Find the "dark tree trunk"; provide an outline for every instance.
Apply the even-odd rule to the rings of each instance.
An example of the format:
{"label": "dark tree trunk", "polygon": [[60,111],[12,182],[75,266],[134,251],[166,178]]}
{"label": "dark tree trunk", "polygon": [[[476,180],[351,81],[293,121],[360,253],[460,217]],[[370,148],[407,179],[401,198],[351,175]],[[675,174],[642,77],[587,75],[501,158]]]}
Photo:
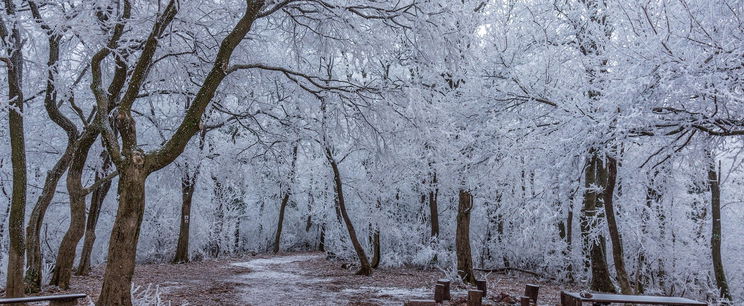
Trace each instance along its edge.
{"label": "dark tree trunk", "polygon": [[[381,255],[380,234],[380,230],[379,225],[375,225],[378,227],[372,229],[372,235],[371,240],[373,247],[373,256],[371,262],[371,267],[374,269],[378,268],[381,260]],[[379,199],[376,202],[376,208],[379,212],[381,208],[381,203]]]}
{"label": "dark tree trunk", "polygon": [[[99,187],[94,190],[91,197],[89,210],[86,222],[83,246],[79,263],[75,275],[89,275],[91,268],[91,257],[96,236],[95,232],[103,203],[110,189],[112,182],[110,181],[106,181]],[[104,179],[111,166],[111,161],[108,153],[104,150],[101,154],[101,159],[104,161],[102,167],[95,177],[97,182]]]}
{"label": "dark tree trunk", "polygon": [[604,175],[600,173],[605,171],[604,166],[595,151],[590,151],[590,155],[585,172],[585,179],[584,204],[582,210],[581,230],[584,241],[584,250],[587,255],[586,263],[591,269],[592,279],[590,288],[595,291],[615,293],[615,289],[612,283],[605,255],[604,244],[604,238],[601,234],[595,239],[591,239],[590,232],[596,229],[596,225],[597,219],[602,218],[601,214],[597,215],[601,209],[600,192],[597,188],[601,188],[601,179]]}
{"label": "dark tree trunk", "polygon": [[307,232],[309,232],[312,227],[313,223],[312,220],[312,216],[310,215],[308,215],[306,219],[306,223],[305,230]]}
{"label": "dark tree trunk", "polygon": [[289,198],[292,191],[292,184],[294,180],[294,176],[297,157],[298,144],[295,144],[292,150],[292,159],[290,171],[289,176],[289,181],[286,188],[283,188],[283,196],[280,205],[277,227],[273,248],[273,253],[278,253],[280,249],[281,237],[286,207],[289,201]]}
{"label": "dark tree trunk", "polygon": [[277,227],[275,234],[275,237],[273,245],[273,253],[278,253],[280,249],[281,236],[283,225],[285,212],[287,204],[289,200],[290,193],[286,192],[282,198],[279,211]]}
{"label": "dark tree trunk", "polygon": [[349,234],[350,239],[360,262],[360,268],[356,275],[369,275],[372,273],[372,269],[366,256],[364,249],[358,239],[354,228],[346,209],[340,172],[337,164],[329,148],[326,148],[326,156],[331,166],[334,176],[335,188],[338,207]]}
{"label": "dark tree trunk", "polygon": [[187,169],[183,170],[181,185],[182,189],[182,202],[178,241],[174,258],[172,262],[176,264],[189,262],[189,246],[190,224],[190,214],[194,190],[197,177],[197,172],[189,176]]}
{"label": "dark tree trunk", "polygon": [[721,224],[721,204],[720,179],[719,181],[720,170],[716,170],[716,165],[714,157],[709,153],[709,162],[708,177],[711,195],[711,211],[712,219],[711,248],[712,258],[716,284],[720,292],[720,296],[728,301],[732,300],[723,265],[721,253],[721,239],[722,235]]}
{"label": "dark tree trunk", "polygon": [[430,219],[431,227],[431,238],[436,238],[439,234],[439,226],[438,207],[438,203],[437,199],[438,195],[437,178],[436,173],[433,173],[432,178],[432,182],[430,187],[429,196]]}
{"label": "dark tree trunk", "polygon": [[470,193],[465,190],[459,190],[459,198],[457,218],[456,239],[456,245],[457,265],[458,273],[463,282],[474,285],[476,281],[474,273],[469,236],[470,226],[470,216],[473,206],[473,199]]}
{"label": "dark tree trunk", "polygon": [[[12,175],[12,196],[10,205],[9,228],[9,243],[6,288],[6,297],[13,297],[23,296],[25,287],[23,278],[25,249],[24,238],[24,230],[27,180],[26,157],[23,116],[24,98],[22,90],[24,61],[22,51],[22,40],[18,20],[12,20],[10,30],[5,25],[5,21],[0,18],[0,27],[4,31],[0,31],[0,38],[7,42],[6,53],[10,58],[7,64],[8,100],[11,107],[8,112]],[[5,8],[7,15],[13,18],[17,18],[14,1],[5,1]]]}
{"label": "dark tree trunk", "polygon": [[61,242],[56,260],[55,267],[50,284],[57,286],[64,289],[68,289],[73,267],[77,246],[84,232],[85,226],[85,200],[86,194],[82,182],[82,176],[84,168],[90,149],[97,137],[98,133],[92,129],[88,129],[83,134],[80,139],[78,146],[67,174],[67,186],[70,202],[70,223],[68,229]]}
{"label": "dark tree trunk", "polygon": [[604,180],[603,202],[612,248],[613,258],[618,282],[620,286],[622,294],[633,294],[625,266],[624,259],[624,255],[621,235],[615,218],[614,201],[614,194],[617,178],[617,162],[615,158],[607,156],[606,175],[606,180]]}
{"label": "dark tree trunk", "polygon": [[233,234],[233,253],[237,253],[237,252],[241,251],[241,239],[240,235],[241,217],[237,216],[239,217],[236,217],[235,228]]}
{"label": "dark tree trunk", "polygon": [[137,159],[127,159],[131,161],[119,169],[120,175],[118,187],[119,205],[112,231],[108,251],[108,263],[105,270],[103,285],[97,305],[131,305],[131,282],[134,271],[137,245],[145,206],[145,183],[147,175],[143,168],[141,163],[136,163]]}
{"label": "dark tree trunk", "polygon": [[323,252],[325,252],[325,225],[323,224],[319,224],[319,236],[318,251]]}
{"label": "dark tree trunk", "polygon": [[[182,192],[182,201],[181,214],[179,228],[179,235],[174,258],[172,263],[176,264],[181,263],[186,263],[190,261],[189,254],[190,218],[193,195],[200,170],[200,163],[197,161],[192,174],[189,173],[189,165],[185,163],[182,167],[182,178],[181,182]],[[202,129],[199,134],[199,152],[202,152],[204,148],[207,129]],[[185,103],[186,111],[188,111],[189,103]]]}
{"label": "dark tree trunk", "polygon": [[[67,169],[72,152],[65,152],[55,165],[46,178],[42,193],[36,203],[32,212],[26,231],[26,255],[27,267],[25,277],[26,287],[26,291],[30,293],[39,292],[41,288],[42,272],[42,259],[40,237],[41,228],[46,211],[54,196],[57,184],[62,175]],[[72,150],[72,145],[67,147]]]}

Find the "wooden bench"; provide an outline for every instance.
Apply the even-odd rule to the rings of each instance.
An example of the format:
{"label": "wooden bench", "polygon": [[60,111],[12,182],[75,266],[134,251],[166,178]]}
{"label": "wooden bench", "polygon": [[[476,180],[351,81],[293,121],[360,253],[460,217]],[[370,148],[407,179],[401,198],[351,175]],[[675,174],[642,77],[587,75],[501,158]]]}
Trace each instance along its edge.
{"label": "wooden bench", "polygon": [[708,305],[706,303],[680,297],[651,296],[633,295],[609,294],[593,293],[583,296],[580,293],[574,292],[561,291],[561,306],[580,306],[584,303],[589,303],[593,305],[606,305],[614,303],[622,303],[657,305],[674,305],[697,306]]}
{"label": "wooden bench", "polygon": [[15,298],[0,298],[0,304],[5,304],[26,303],[33,302],[50,301],[49,305],[60,306],[65,306],[76,305],[77,300],[88,296],[85,294],[64,294],[62,295],[36,296],[23,297]]}

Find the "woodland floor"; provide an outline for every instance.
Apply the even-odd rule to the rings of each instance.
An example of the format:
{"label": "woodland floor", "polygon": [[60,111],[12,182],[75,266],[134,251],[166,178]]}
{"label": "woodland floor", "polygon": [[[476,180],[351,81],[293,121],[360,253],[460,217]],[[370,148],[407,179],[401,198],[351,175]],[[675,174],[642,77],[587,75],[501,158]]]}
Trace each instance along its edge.
{"label": "woodland floor", "polygon": [[[304,252],[274,255],[261,255],[216,259],[177,265],[165,264],[145,264],[137,266],[134,278],[135,286],[140,286],[135,295],[142,294],[152,297],[157,289],[162,305],[400,305],[408,299],[432,299],[435,281],[444,276],[441,271],[432,269],[426,270],[410,267],[377,269],[371,277],[355,276],[354,271],[342,267],[343,262],[327,259],[323,253]],[[557,305],[560,285],[543,281],[519,272],[507,274],[491,273],[481,275],[488,280],[488,297],[484,302],[488,304],[495,304],[494,300],[501,292],[516,297],[522,295],[526,283],[540,284],[539,305]],[[91,298],[86,304],[95,300],[98,295],[103,276],[103,267],[98,267],[88,276],[74,278],[70,290],[63,291],[47,288],[43,294],[62,293],[87,293]],[[455,287],[453,291],[453,301],[464,302],[466,287]]]}

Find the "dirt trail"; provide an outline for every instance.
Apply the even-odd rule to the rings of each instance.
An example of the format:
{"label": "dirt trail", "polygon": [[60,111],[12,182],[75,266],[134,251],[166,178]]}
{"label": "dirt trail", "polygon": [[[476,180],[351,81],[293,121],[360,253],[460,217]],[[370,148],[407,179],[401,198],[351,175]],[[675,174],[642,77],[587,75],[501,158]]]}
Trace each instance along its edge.
{"label": "dirt trail", "polygon": [[[137,305],[154,305],[159,301],[161,305],[402,305],[407,299],[432,299],[435,281],[443,276],[443,272],[434,269],[424,270],[414,267],[381,268],[375,270],[372,276],[356,276],[353,269],[342,268],[343,261],[325,259],[327,254],[316,252],[306,252],[274,255],[247,255],[231,258],[211,259],[185,264],[137,264],[133,282],[137,290],[134,295],[144,302]],[[531,277],[491,273],[478,276],[488,280],[489,299],[502,292],[517,296],[522,294],[525,283],[536,283],[541,285],[540,294],[540,305],[556,305],[559,289],[558,285],[543,283]],[[50,287],[45,288],[43,294],[64,293],[87,293],[90,297],[84,305],[97,299],[103,277],[103,266],[98,266],[88,277],[73,276],[72,288],[63,291]],[[464,299],[466,288],[453,288],[453,297]]]}
{"label": "dirt trail", "polygon": [[[427,288],[414,288],[382,287],[365,285],[364,276],[350,276],[361,280],[356,282],[349,282],[349,275],[339,275],[319,273],[317,268],[325,265],[326,261],[323,254],[309,254],[255,259],[246,262],[236,263],[232,265],[249,269],[248,273],[235,276],[236,280],[243,285],[235,288],[239,290],[242,302],[254,305],[326,305],[333,304],[338,305],[353,304],[400,305],[404,300],[414,298],[424,298],[430,294]],[[347,273],[352,271],[343,271]]]}

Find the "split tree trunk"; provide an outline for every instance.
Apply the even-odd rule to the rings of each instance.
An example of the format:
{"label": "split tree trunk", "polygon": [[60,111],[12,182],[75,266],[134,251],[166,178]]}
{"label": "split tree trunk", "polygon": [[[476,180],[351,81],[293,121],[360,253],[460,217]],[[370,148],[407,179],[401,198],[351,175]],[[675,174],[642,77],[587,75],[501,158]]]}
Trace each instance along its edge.
{"label": "split tree trunk", "polygon": [[346,209],[340,173],[336,162],[329,148],[326,148],[326,156],[331,166],[334,176],[335,187],[337,202],[340,213],[348,231],[351,241],[360,262],[360,269],[355,273],[358,275],[363,275],[367,276],[372,273],[372,269],[367,258],[364,250],[358,239],[354,228]]}
{"label": "split tree trunk", "polygon": [[615,293],[615,289],[611,280],[607,262],[605,256],[604,243],[605,245],[604,237],[601,235],[592,240],[589,234],[597,229],[596,225],[597,219],[602,218],[601,214],[597,215],[601,208],[600,193],[602,172],[606,171],[602,162],[595,152],[591,149],[585,172],[585,187],[582,212],[581,229],[584,242],[584,250],[587,256],[586,263],[591,269],[592,280],[590,288],[595,291]]}
{"label": "split tree trunk", "polygon": [[[89,275],[91,268],[91,257],[96,237],[95,233],[102,205],[110,189],[112,182],[109,180],[104,183],[93,191],[90,202],[90,206],[85,227],[83,246],[79,263],[75,275]],[[103,161],[102,167],[98,173],[96,173],[95,180],[97,182],[101,180],[105,177],[111,166],[111,162],[110,157],[105,150],[100,154]]]}
{"label": "split tree trunk", "polygon": [[81,137],[78,146],[67,174],[67,186],[70,203],[70,223],[68,229],[61,242],[56,259],[55,267],[50,284],[64,289],[68,289],[73,267],[77,246],[85,230],[85,202],[86,194],[82,182],[82,176],[85,164],[91,147],[97,138],[98,132],[88,128]]}
{"label": "split tree trunk", "polygon": [[614,194],[617,178],[617,159],[607,156],[606,177],[604,181],[603,202],[613,252],[613,258],[618,282],[620,286],[622,294],[629,295],[633,293],[625,266],[623,248],[621,234],[618,228],[615,216],[614,203]]}
{"label": "split tree trunk", "polygon": [[728,301],[732,300],[723,265],[721,253],[721,238],[722,234],[721,225],[721,213],[720,190],[719,171],[717,171],[714,157],[708,152],[710,160],[709,162],[708,177],[711,195],[711,209],[712,221],[711,248],[712,258],[716,284],[720,292],[720,296]]}
{"label": "split tree trunk", "polygon": [[469,191],[463,190],[459,190],[459,198],[457,218],[456,239],[455,241],[456,245],[457,265],[458,273],[463,282],[474,285],[476,281],[474,273],[469,236],[470,224],[470,216],[473,206],[473,199]]}
{"label": "split tree trunk", "polygon": [[[131,305],[131,280],[133,275],[136,256],[136,251],[145,204],[145,182],[148,175],[172,163],[184,150],[191,138],[202,128],[201,118],[222,81],[232,70],[228,63],[234,50],[250,30],[265,2],[261,0],[246,2],[245,12],[238,22],[221,42],[211,69],[205,77],[188,110],[172,137],[166,141],[160,149],[147,154],[137,150],[137,139],[136,126],[131,114],[131,109],[153,63],[160,38],[176,16],[179,6],[176,0],[169,0],[162,13],[158,15],[156,21],[146,40],[128,83],[128,87],[121,99],[116,117],[118,129],[121,133],[121,145],[108,124],[109,119],[104,112],[98,112],[96,117],[103,133],[104,142],[120,175],[118,188],[119,204],[111,235],[107,263],[101,292],[97,305]],[[91,61],[91,89],[96,99],[96,103],[99,109],[109,109],[111,103],[102,87],[102,62],[117,46],[124,29],[124,23],[131,15],[130,2],[124,1],[122,18],[115,26],[108,44],[94,55]]]}
{"label": "split tree trunk", "polygon": [[58,161],[46,177],[42,192],[33,209],[26,230],[26,264],[27,266],[25,275],[26,291],[30,293],[34,293],[39,292],[41,288],[42,272],[42,259],[40,237],[41,227],[47,210],[56,192],[57,183],[69,165],[69,161],[72,154],[71,150],[73,147],[68,145],[68,149]]}

